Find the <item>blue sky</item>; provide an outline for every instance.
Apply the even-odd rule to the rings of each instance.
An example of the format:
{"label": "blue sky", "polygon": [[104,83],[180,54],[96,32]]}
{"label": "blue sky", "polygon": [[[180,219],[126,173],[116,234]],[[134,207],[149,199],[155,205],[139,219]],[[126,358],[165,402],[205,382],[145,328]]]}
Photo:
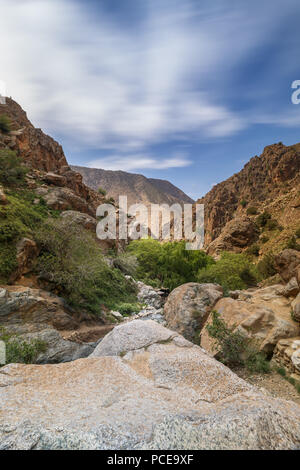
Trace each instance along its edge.
{"label": "blue sky", "polygon": [[291,103],[291,83],[300,78],[300,1],[293,0],[167,0],[0,0],[0,80],[5,81],[8,94],[21,104],[34,124],[57,139],[63,146],[69,163],[108,169],[119,169],[170,180],[194,198],[200,197],[215,184],[239,171],[250,157],[261,153],[265,145],[281,141],[286,144],[300,142],[300,106]]}

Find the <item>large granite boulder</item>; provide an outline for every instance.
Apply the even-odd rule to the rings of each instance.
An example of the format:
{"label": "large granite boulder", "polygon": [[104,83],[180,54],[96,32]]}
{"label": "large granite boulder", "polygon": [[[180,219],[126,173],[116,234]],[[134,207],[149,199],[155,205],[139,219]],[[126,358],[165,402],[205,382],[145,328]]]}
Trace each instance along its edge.
{"label": "large granite boulder", "polygon": [[[293,321],[291,314],[291,304],[290,300],[283,296],[284,287],[280,285],[276,285],[260,289],[253,289],[241,293],[237,299],[227,298],[223,298],[217,302],[214,309],[220,314],[222,318],[228,326],[235,327],[248,337],[253,338],[258,345],[260,349],[268,354],[272,353],[277,343],[280,339],[293,337],[300,335],[300,325]],[[216,351],[213,339],[209,337],[206,327],[211,321],[211,315],[207,321],[201,333],[201,346],[214,355]]]}
{"label": "large granite boulder", "polygon": [[300,252],[292,249],[285,249],[275,257],[275,268],[285,282],[289,282],[293,277],[298,277],[298,271],[300,267]]}
{"label": "large granite boulder", "polygon": [[[106,344],[99,357],[91,357],[59,365],[27,365],[13,364],[0,369],[0,449],[162,449],[166,450],[221,449],[294,449],[300,446],[300,408],[294,403],[272,398],[267,392],[260,391],[238,377],[230,370],[181,336],[149,321],[137,321],[115,327],[114,334],[103,340]],[[115,350],[115,342],[120,343],[119,352]]]}
{"label": "large granite boulder", "polygon": [[168,327],[178,332],[188,339],[191,340],[195,339],[202,327],[212,309],[218,300],[222,297],[223,293],[221,286],[213,284],[186,283],[174,289],[169,296],[164,307],[164,313],[166,322]]}

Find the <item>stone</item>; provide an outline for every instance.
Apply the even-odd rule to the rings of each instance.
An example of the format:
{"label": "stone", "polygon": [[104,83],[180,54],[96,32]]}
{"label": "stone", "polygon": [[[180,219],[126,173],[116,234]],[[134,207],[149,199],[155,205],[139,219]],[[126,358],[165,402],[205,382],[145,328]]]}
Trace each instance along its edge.
{"label": "stone", "polygon": [[27,273],[31,272],[33,266],[36,260],[39,253],[39,250],[36,243],[32,240],[27,238],[22,238],[17,244],[16,248],[17,250],[17,261],[18,267],[15,272],[11,275],[10,282],[14,282]]}
{"label": "stone", "polygon": [[35,332],[43,330],[52,327],[59,330],[76,329],[79,325],[78,319],[73,314],[63,299],[40,289],[33,289],[21,286],[6,286],[6,288],[0,289],[0,324],[6,328],[9,332],[21,334]]}
{"label": "stone", "polygon": [[290,376],[294,375],[296,380],[300,381],[300,336],[298,337],[281,340],[278,342],[274,351],[273,360],[279,367],[283,367]]}
{"label": "stone", "polygon": [[292,303],[292,307],[293,315],[294,320],[300,322],[300,293],[299,293]]}
{"label": "stone", "polygon": [[[190,343],[179,335],[152,322],[136,322],[116,326],[117,334],[115,338],[126,342],[128,351],[125,355],[122,350],[117,356],[112,339],[106,353],[110,355],[93,356],[58,365],[32,365],[12,364],[0,369],[0,450],[27,449],[80,449],[115,450],[161,449],[165,450],[230,449],[286,449],[294,449],[300,446],[300,408],[295,403],[273,398],[241,379],[226,367],[208,355],[199,347]],[[141,327],[143,323],[143,339],[141,339]]]}
{"label": "stone", "polygon": [[285,287],[283,291],[283,295],[284,295],[287,297],[292,297],[296,296],[299,292],[299,286],[296,277],[294,277],[290,279],[288,283]]}
{"label": "stone", "polygon": [[70,210],[62,212],[61,217],[70,221],[70,223],[74,223],[78,225],[83,227],[84,229],[89,230],[95,233],[96,233],[97,220],[93,217],[87,214],[77,211]]}
{"label": "stone", "polygon": [[223,293],[221,286],[213,284],[186,283],[174,289],[169,296],[164,307],[164,315],[168,327],[178,332],[189,340],[193,340],[202,328],[210,312],[218,300],[222,297]]}
{"label": "stone", "polygon": [[8,204],[8,201],[3,188],[0,184],[0,205],[4,205]]}
{"label": "stone", "polygon": [[221,234],[213,241],[208,245],[207,249],[207,253],[211,255],[217,255],[224,251],[233,251],[238,253],[242,251],[253,243],[258,239],[259,235],[259,231],[254,221],[248,217],[245,216],[241,217],[237,217],[231,220],[227,223],[223,229]]}
{"label": "stone", "polygon": [[[282,296],[281,286],[270,286],[265,288],[253,290],[249,293],[250,297],[246,300],[237,300],[230,298],[223,298],[218,301],[214,308],[229,327],[235,327],[247,337],[253,339],[258,346],[260,350],[271,355],[277,343],[281,339],[298,336],[300,333],[300,325],[294,322],[290,314],[291,308],[291,304],[289,300]],[[214,342],[209,336],[206,326],[211,323],[211,315],[207,321],[201,333],[201,346],[211,354],[216,354],[216,350]]]}
{"label": "stone", "polygon": [[292,249],[285,249],[275,257],[275,268],[285,282],[289,282],[292,278],[296,276],[299,268],[300,262],[300,252]]}
{"label": "stone", "polygon": [[47,329],[34,333],[28,333],[17,337],[22,341],[31,341],[37,339],[43,341],[46,345],[46,349],[44,352],[40,353],[35,362],[37,364],[50,364],[68,362],[81,358],[89,356],[93,351],[97,343],[80,344],[76,342],[64,340],[59,333],[59,332],[53,329]]}
{"label": "stone", "polygon": [[156,308],[154,309],[158,309],[162,307],[164,300],[162,295],[161,293],[150,286],[146,285],[143,282],[140,281],[136,282],[136,283],[138,290],[137,299],[138,297],[139,302],[147,304],[147,305]]}

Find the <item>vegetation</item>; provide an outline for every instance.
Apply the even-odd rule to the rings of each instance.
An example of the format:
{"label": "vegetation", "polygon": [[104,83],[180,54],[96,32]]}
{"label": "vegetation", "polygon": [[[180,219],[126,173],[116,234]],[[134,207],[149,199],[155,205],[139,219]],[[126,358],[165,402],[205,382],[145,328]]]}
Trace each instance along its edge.
{"label": "vegetation", "polygon": [[135,256],[138,264],[135,273],[136,278],[145,282],[153,286],[163,286],[171,290],[180,285],[187,282],[197,282],[199,269],[204,268],[214,263],[214,260],[203,251],[185,250],[185,241],[180,241],[161,243],[155,240],[148,239],[131,242],[128,248],[128,253]]}
{"label": "vegetation", "polygon": [[256,207],[252,206],[250,206],[247,210],[247,215],[257,215],[258,211]]}
{"label": "vegetation", "polygon": [[300,245],[297,241],[296,236],[292,236],[288,241],[287,244],[287,248],[292,249],[299,251],[300,251]]}
{"label": "vegetation", "polygon": [[107,193],[105,189],[101,187],[98,188],[98,193],[104,196],[106,196]]}
{"label": "vegetation", "polygon": [[246,207],[247,203],[247,201],[245,200],[241,200],[240,203],[242,207]]}
{"label": "vegetation", "polygon": [[10,132],[11,128],[11,124],[10,120],[7,115],[3,114],[1,115],[0,116],[0,131],[5,134],[7,134]]}
{"label": "vegetation", "polygon": [[283,367],[276,367],[275,369],[278,374],[280,375],[287,381],[296,388],[296,390],[300,395],[300,383],[296,382],[296,380],[288,375],[285,368]]}
{"label": "vegetation", "polygon": [[212,263],[205,268],[200,270],[197,277],[198,282],[203,283],[208,282],[217,283],[221,285],[225,291],[240,289],[244,289],[256,285],[259,280],[259,275],[255,266],[246,255],[226,252],[222,252],[220,260]]}
{"label": "vegetation", "polygon": [[25,177],[29,169],[22,164],[22,160],[16,156],[16,153],[10,150],[0,150],[0,184],[8,186],[17,186],[19,187],[24,185],[25,181]]}
{"label": "vegetation", "polygon": [[260,248],[258,244],[252,244],[252,245],[248,247],[246,251],[247,253],[247,254],[255,256],[259,256],[259,254]]}
{"label": "vegetation", "polygon": [[132,315],[137,313],[141,310],[142,306],[140,303],[131,303],[125,302],[121,304],[119,304],[116,308],[117,310],[121,315],[126,316]]}
{"label": "vegetation", "polygon": [[229,328],[221,317],[219,313],[213,310],[212,315],[212,322],[206,326],[209,336],[213,338],[218,352],[218,359],[225,364],[231,367],[242,366],[246,368],[251,372],[267,373],[270,372],[270,365],[263,353],[258,350],[253,341],[240,332],[235,330],[235,326]]}
{"label": "vegetation", "polygon": [[125,302],[136,302],[135,288],[131,282],[117,269],[109,267],[100,250],[92,234],[84,230],[78,230],[78,226],[62,219],[48,219],[37,232],[36,238],[42,251],[38,259],[37,268],[38,274],[50,282],[61,295],[65,296],[74,307],[83,308],[97,314],[101,314],[103,305],[116,309],[116,305]]}
{"label": "vegetation", "polygon": [[271,214],[266,211],[265,211],[259,215],[256,219],[256,223],[260,228],[264,229],[267,223],[271,218]]}
{"label": "vegetation", "polygon": [[257,269],[262,278],[265,279],[272,276],[276,274],[276,272],[274,260],[274,256],[272,253],[268,253],[261,259],[257,265]]}
{"label": "vegetation", "polygon": [[43,340],[35,339],[28,341],[21,340],[16,334],[8,334],[4,328],[0,327],[0,340],[4,342],[6,346],[6,364],[15,363],[20,363],[31,364],[35,362],[37,358],[41,353],[46,351],[47,345]]}

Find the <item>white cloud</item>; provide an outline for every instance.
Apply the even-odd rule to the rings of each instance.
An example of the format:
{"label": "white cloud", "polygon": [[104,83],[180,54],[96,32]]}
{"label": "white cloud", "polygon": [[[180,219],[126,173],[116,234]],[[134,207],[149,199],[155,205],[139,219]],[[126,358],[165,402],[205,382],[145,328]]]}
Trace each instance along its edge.
{"label": "white cloud", "polygon": [[122,156],[114,155],[109,157],[96,159],[89,162],[85,165],[91,168],[97,168],[109,170],[118,170],[129,171],[145,169],[157,169],[178,168],[190,165],[192,162],[188,160],[185,155],[177,155],[167,158],[157,159],[156,157],[148,155],[133,154],[131,155]]}
{"label": "white cloud", "polygon": [[[139,27],[126,27],[112,19],[104,10],[93,16],[88,3],[68,0],[0,0],[0,35],[1,79],[6,82],[8,91],[28,112],[35,125],[42,127],[51,134],[62,136],[78,149],[93,148],[110,149],[119,155],[113,160],[99,160],[108,165],[119,165],[124,158],[122,168],[166,168],[170,166],[183,166],[188,159],[165,158],[157,161],[147,157],[149,145],[178,138],[217,138],[233,134],[248,126],[251,120],[230,109],[222,98],[222,81],[227,81],[235,67],[268,38],[282,20],[283,11],[275,6],[269,12],[269,2],[252,0],[251,6],[237,2],[230,8],[222,1],[216,3],[168,0],[143,0],[144,17]],[[141,167],[132,166],[132,153],[139,156]],[[292,0],[285,0],[285,12],[293,4]],[[145,152],[143,158],[138,152]]]}

